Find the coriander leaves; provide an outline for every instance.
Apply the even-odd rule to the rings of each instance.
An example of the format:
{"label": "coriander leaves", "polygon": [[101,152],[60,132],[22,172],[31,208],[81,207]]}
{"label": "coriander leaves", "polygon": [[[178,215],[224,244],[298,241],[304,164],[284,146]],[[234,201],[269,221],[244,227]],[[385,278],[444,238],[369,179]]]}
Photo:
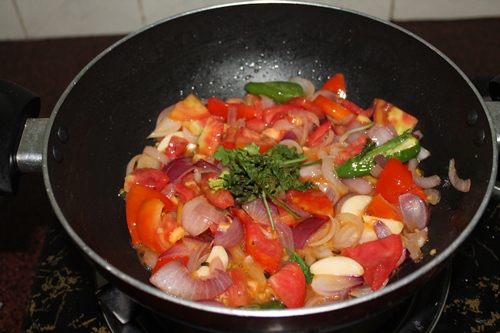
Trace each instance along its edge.
{"label": "coriander leaves", "polygon": [[[263,199],[265,204],[267,198],[291,212],[289,208],[281,201],[277,199],[283,192],[289,189],[304,191],[309,188],[313,188],[317,187],[310,181],[302,182],[299,180],[300,168],[307,159],[303,154],[298,154],[295,148],[289,148],[284,145],[276,144],[265,153],[261,154],[257,145],[253,143],[234,150],[226,149],[220,146],[213,155],[215,159],[220,161],[228,170],[221,173],[218,178],[209,182],[209,186],[215,189],[226,189],[230,191],[235,198],[235,201],[240,204],[247,203],[258,198]],[[273,225],[269,209],[268,214]]]}

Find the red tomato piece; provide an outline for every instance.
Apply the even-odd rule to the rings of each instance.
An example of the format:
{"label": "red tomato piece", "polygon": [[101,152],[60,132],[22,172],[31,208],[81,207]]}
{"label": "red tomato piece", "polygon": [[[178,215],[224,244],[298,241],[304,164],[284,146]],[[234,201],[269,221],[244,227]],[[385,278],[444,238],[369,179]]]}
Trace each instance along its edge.
{"label": "red tomato piece", "polygon": [[159,199],[155,198],[148,198],[142,203],[137,216],[137,232],[142,244],[152,249],[158,253],[162,253],[173,245],[169,241],[169,237],[171,233],[177,226],[177,224],[170,214],[166,214],[162,216],[162,213],[164,206],[163,202]]}
{"label": "red tomato piece", "polygon": [[302,110],[303,108],[299,106],[290,104],[278,104],[267,108],[263,110],[263,118],[266,124],[271,125],[275,123],[281,119],[286,119],[289,115],[290,112],[297,109]]}
{"label": "red tomato piece", "polygon": [[365,213],[368,215],[400,221],[402,221],[401,213],[396,205],[389,203],[382,195],[378,194],[373,197],[371,201],[367,207]]}
{"label": "red tomato piece", "polygon": [[390,158],[384,167],[379,177],[375,190],[375,195],[380,194],[390,203],[394,204],[398,204],[398,197],[403,194],[408,193],[413,193],[420,196],[425,201],[427,200],[424,190],[415,184],[411,173],[402,162],[394,158]]}
{"label": "red tomato piece", "polygon": [[343,106],[339,103],[322,95],[318,95],[315,99],[314,102],[318,104],[326,114],[336,119],[343,119],[353,114],[352,112],[348,110]]}
{"label": "red tomato piece", "polygon": [[339,152],[335,158],[335,161],[336,165],[340,165],[347,161],[349,158],[358,154],[361,153],[362,150],[366,143],[366,140],[370,138],[365,134],[361,135],[360,135],[357,139],[352,142],[345,148],[341,151]]}
{"label": "red tomato piece", "polygon": [[184,156],[187,147],[189,143],[189,141],[184,138],[177,136],[173,135],[175,136],[172,136],[166,149],[165,150],[165,155],[171,159],[171,160],[179,158]]}
{"label": "red tomato piece", "polygon": [[[245,224],[246,236],[245,245],[247,253],[267,272],[273,274],[279,270],[284,249],[280,241],[277,237],[276,233],[272,232],[269,228],[254,221],[248,222],[243,221]],[[262,229],[267,228],[266,234],[265,235]]]}
{"label": "red tomato piece", "polygon": [[175,120],[183,121],[192,120],[197,120],[204,119],[210,116],[210,114],[206,106],[193,94],[189,94],[184,100],[180,101],[174,106],[173,110],[169,113],[168,118]]}
{"label": "red tomato piece", "polygon": [[325,121],[323,124],[318,127],[315,131],[311,133],[307,139],[307,145],[311,147],[314,147],[320,144],[325,140],[325,136],[332,128],[332,123],[329,121]]}
{"label": "red tomato piece", "polygon": [[203,130],[198,139],[199,153],[204,155],[211,156],[216,150],[222,141],[224,130],[224,122],[215,117],[209,117]]}
{"label": "red tomato piece", "polygon": [[248,305],[251,303],[251,299],[250,294],[247,288],[247,280],[245,271],[241,268],[235,268],[227,271],[228,275],[232,278],[233,284],[224,292],[227,296],[228,306],[231,307],[238,307]]}
{"label": "red tomato piece", "polygon": [[224,101],[217,98],[212,97],[207,100],[207,106],[210,113],[221,117],[226,121],[228,117],[229,109],[233,108],[236,112],[236,119],[245,118],[243,119],[250,120],[256,118],[257,112],[256,108],[252,106],[241,103],[229,103]]}
{"label": "red tomato piece", "polygon": [[197,195],[196,191],[191,188],[187,186],[183,183],[180,182],[175,184],[175,190],[178,195],[181,202],[185,203],[191,200],[197,196]]}
{"label": "red tomato piece", "polygon": [[356,104],[348,100],[344,99],[341,101],[341,105],[343,106],[354,114],[366,116],[366,117],[371,118],[373,114],[373,108],[369,108],[365,110],[361,108]]}
{"label": "red tomato piece", "polygon": [[364,269],[364,279],[367,284],[370,285],[373,291],[380,289],[395,268],[402,254],[403,248],[401,237],[395,234],[393,234],[385,238],[360,244],[356,246],[347,248],[342,251],[343,255],[351,258],[358,262]]}
{"label": "red tomato piece", "polygon": [[209,202],[216,207],[222,209],[226,209],[230,207],[234,206],[234,198],[228,190],[223,189],[215,190],[210,187],[208,183],[210,179],[216,179],[217,177],[216,173],[209,173],[202,178],[200,186],[203,193]]}
{"label": "red tomato piece", "polygon": [[236,134],[235,144],[235,148],[242,148],[249,144],[254,143],[258,145],[260,149],[260,153],[264,153],[275,144],[275,141],[270,138],[270,137],[262,135],[257,132],[245,127],[240,127]]}
{"label": "red tomato piece", "polygon": [[306,293],[306,284],[305,277],[300,267],[295,261],[286,265],[268,279],[269,284],[277,298],[288,308],[299,308],[304,305]]}
{"label": "red tomato piece", "polygon": [[324,217],[329,215],[333,216],[334,212],[332,203],[326,195],[325,193],[318,189],[311,188],[304,191],[300,191],[291,189],[286,191],[286,196],[288,201],[292,204],[313,215],[318,216]]}
{"label": "red tomato piece", "polygon": [[294,105],[299,106],[308,111],[315,114],[320,120],[326,117],[325,113],[319,105],[308,99],[304,97],[295,97],[290,100],[286,103]]}
{"label": "red tomato piece", "polygon": [[137,231],[137,223],[138,213],[144,201],[150,198],[157,198],[164,204],[163,211],[173,211],[177,206],[164,195],[162,193],[144,185],[136,184],[132,185],[125,198],[126,206],[126,218],[128,227],[132,240],[132,244],[135,246],[139,245],[141,241]]}
{"label": "red tomato piece", "polygon": [[321,90],[327,90],[331,91],[335,93],[341,98],[346,98],[346,94],[345,79],[343,74],[341,73],[336,73],[336,74],[326,81]]}
{"label": "red tomato piece", "polygon": [[133,170],[130,174],[125,177],[125,190],[130,189],[134,184],[138,184],[150,187],[158,191],[160,191],[169,183],[170,179],[168,175],[164,172],[160,170],[152,168],[140,168]]}

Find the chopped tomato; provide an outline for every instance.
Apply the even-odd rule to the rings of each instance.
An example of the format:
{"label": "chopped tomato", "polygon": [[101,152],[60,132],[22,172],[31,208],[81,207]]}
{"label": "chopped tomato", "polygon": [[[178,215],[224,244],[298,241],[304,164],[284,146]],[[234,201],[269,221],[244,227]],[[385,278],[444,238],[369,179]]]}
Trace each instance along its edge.
{"label": "chopped tomato", "polygon": [[247,287],[247,283],[246,272],[241,268],[237,267],[226,272],[232,278],[233,284],[224,292],[227,296],[228,306],[234,308],[247,305],[251,303],[251,298]]}
{"label": "chopped tomato", "polygon": [[366,143],[366,140],[370,138],[365,134],[359,136],[356,140],[352,141],[349,145],[338,153],[335,159],[335,161],[336,165],[340,165],[347,161],[349,158],[358,154],[361,153],[362,150]]}
{"label": "chopped tomato", "polygon": [[246,127],[256,132],[260,133],[265,130],[267,126],[266,123],[263,118],[256,118],[246,122]]}
{"label": "chopped tomato", "polygon": [[365,110],[361,108],[356,104],[344,98],[341,102],[342,106],[343,106],[350,111],[355,114],[364,116],[370,119],[373,114],[373,108],[369,108]]}
{"label": "chopped tomato", "polygon": [[277,205],[279,213],[279,217],[280,221],[286,224],[291,227],[295,226],[299,221],[289,212],[282,207],[278,205]]}
{"label": "chopped tomato", "polygon": [[179,182],[175,184],[175,190],[178,195],[181,202],[185,203],[191,200],[197,196],[197,192],[193,189],[181,182]]}
{"label": "chopped tomato", "polygon": [[344,75],[341,73],[336,73],[336,74],[331,77],[331,78],[327,80],[321,89],[323,90],[327,90],[331,91],[335,93],[341,98],[345,99],[346,97],[346,91]]}
{"label": "chopped tomato", "polygon": [[137,217],[137,222],[136,226],[138,234],[142,244],[152,249],[158,253],[161,253],[173,245],[169,241],[169,237],[171,233],[177,226],[176,221],[172,218],[171,214],[164,214],[162,217],[162,212],[164,208],[164,204],[160,199],[154,198],[149,198],[144,201],[139,210]]}
{"label": "chopped tomato", "polygon": [[299,106],[308,111],[315,114],[320,120],[324,118],[325,118],[325,113],[321,107],[317,104],[310,100],[304,97],[295,97],[290,100],[286,103],[294,105]]}
{"label": "chopped tomato", "polygon": [[229,103],[217,98],[212,97],[207,100],[207,105],[209,112],[213,114],[221,117],[227,121],[229,110],[233,108],[236,113],[236,119],[245,118],[243,119],[250,120],[256,118],[257,114],[257,111],[255,107],[242,103]]}
{"label": "chopped tomato", "polygon": [[[267,272],[273,274],[279,270],[283,253],[283,247],[275,232],[272,232],[269,227],[260,224],[254,221],[248,222],[243,221],[245,225],[246,235],[245,243],[246,251],[253,259],[256,262]],[[265,235],[262,229],[267,229]]]}
{"label": "chopped tomato", "polygon": [[237,131],[236,135],[235,144],[235,148],[242,148],[251,143],[256,143],[260,148],[260,153],[264,153],[275,144],[275,141],[268,137],[264,136],[257,132],[245,127],[240,127]]}
{"label": "chopped tomato", "polygon": [[286,119],[291,111],[299,109],[301,111],[302,107],[290,104],[278,104],[267,108],[263,110],[263,118],[266,123],[266,124],[271,125],[275,123],[279,120],[282,119]]}
{"label": "chopped tomato", "polygon": [[126,203],[126,216],[128,228],[132,239],[132,244],[136,246],[142,243],[137,230],[137,220],[139,211],[144,201],[150,198],[157,198],[164,204],[163,209],[165,211],[172,211],[177,207],[167,197],[160,192],[153,189],[147,186],[137,184],[133,184],[127,194],[125,199]]}
{"label": "chopped tomato", "polygon": [[199,138],[198,139],[199,153],[205,155],[209,156],[213,154],[222,141],[222,137],[224,132],[224,122],[215,117],[209,117],[207,122]]}
{"label": "chopped tomato", "polygon": [[304,305],[306,293],[306,283],[304,274],[299,266],[295,261],[286,265],[268,279],[269,284],[274,293],[281,302],[288,308],[299,308]]}
{"label": "chopped tomato", "polygon": [[390,158],[384,167],[379,177],[375,190],[375,195],[380,194],[390,203],[394,204],[398,204],[398,197],[403,194],[408,193],[413,193],[420,196],[426,201],[426,195],[423,189],[416,185],[413,180],[412,174],[402,162],[394,158]]}
{"label": "chopped tomato", "polygon": [[334,212],[332,203],[326,195],[325,193],[318,189],[311,188],[304,191],[295,190],[291,189],[286,191],[286,196],[288,201],[292,204],[313,215],[318,216],[333,216]]}
{"label": "chopped tomato", "polygon": [[347,109],[339,103],[322,95],[318,95],[315,99],[314,102],[318,104],[326,114],[336,119],[343,119],[353,114],[352,112]]}
{"label": "chopped tomato", "polygon": [[364,269],[364,279],[367,284],[370,285],[373,291],[380,289],[393,271],[402,255],[403,247],[402,241],[400,235],[393,234],[385,238],[360,244],[356,246],[347,248],[342,251],[343,255],[351,258],[358,262]]}
{"label": "chopped tomato", "polygon": [[401,213],[396,205],[389,203],[382,195],[378,194],[373,197],[371,201],[368,205],[365,211],[366,214],[377,217],[391,219],[399,221],[402,221]]}
{"label": "chopped tomato", "polygon": [[210,179],[216,179],[217,177],[216,173],[210,173],[202,177],[200,186],[203,193],[209,202],[216,207],[222,209],[226,209],[230,207],[234,206],[234,198],[228,190],[223,189],[215,190],[210,187],[208,183]]}
{"label": "chopped tomato", "polygon": [[173,120],[185,121],[188,120],[198,120],[208,118],[210,114],[206,106],[193,94],[189,94],[185,99],[177,103],[169,114],[168,117]]}
{"label": "chopped tomato", "polygon": [[418,122],[418,119],[398,108],[392,104],[380,99],[375,99],[373,105],[373,117],[374,121],[380,124],[385,125],[392,124],[396,130],[396,132],[400,135],[406,131],[415,127]]}
{"label": "chopped tomato", "polygon": [[160,170],[152,168],[138,168],[134,170],[129,174],[125,178],[125,183],[124,188],[127,192],[133,184],[138,184],[150,187],[158,191],[160,191],[169,183],[170,179],[168,175],[164,172]]}
{"label": "chopped tomato", "polygon": [[[311,133],[307,139],[307,143],[310,147],[314,147],[322,143],[325,139],[326,134],[332,129],[332,123],[329,121],[325,121],[323,124],[318,127],[315,131]],[[333,131],[332,134],[333,136]]]}
{"label": "chopped tomato", "polygon": [[189,142],[184,138],[175,135],[173,136],[172,136],[166,149],[165,150],[165,155],[171,159],[171,160],[179,158],[184,156],[185,153]]}

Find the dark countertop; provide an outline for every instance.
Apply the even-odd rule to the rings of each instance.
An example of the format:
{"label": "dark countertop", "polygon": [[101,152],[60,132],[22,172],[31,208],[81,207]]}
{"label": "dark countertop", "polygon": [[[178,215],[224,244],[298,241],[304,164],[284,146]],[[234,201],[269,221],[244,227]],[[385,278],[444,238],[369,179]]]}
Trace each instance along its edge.
{"label": "dark countertop", "polygon": [[[55,218],[46,195],[41,174],[27,174],[22,177],[18,195],[12,198],[0,197],[0,332],[20,332],[27,307],[39,261],[41,251],[50,222]],[[19,42],[0,42],[0,77],[20,84],[35,92],[41,97],[42,105],[40,117],[48,117],[60,96],[71,81],[85,65],[97,55],[121,37],[115,36],[102,37],[62,39]],[[447,56],[470,77],[484,80],[484,85],[480,88],[486,90],[486,80],[500,73],[500,44],[498,44],[498,32],[500,32],[500,19],[435,22],[405,22],[398,25],[413,32],[433,45]]]}

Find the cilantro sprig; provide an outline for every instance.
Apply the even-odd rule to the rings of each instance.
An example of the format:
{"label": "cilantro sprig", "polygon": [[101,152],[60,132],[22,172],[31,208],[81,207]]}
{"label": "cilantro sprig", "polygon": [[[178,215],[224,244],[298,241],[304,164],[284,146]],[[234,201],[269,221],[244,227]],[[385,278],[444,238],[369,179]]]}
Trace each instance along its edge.
{"label": "cilantro sprig", "polygon": [[218,178],[210,181],[209,186],[214,189],[225,189],[230,191],[238,204],[244,204],[259,198],[263,199],[271,224],[272,229],[274,229],[274,222],[267,201],[267,197],[288,211],[295,216],[297,215],[277,197],[286,190],[293,189],[302,191],[317,187],[310,181],[303,182],[299,181],[300,167],[305,166],[306,156],[298,153],[295,147],[290,148],[284,145],[276,144],[262,155],[258,144],[252,143],[244,147],[231,150],[219,146],[213,156],[225,166],[228,170],[222,172]]}

